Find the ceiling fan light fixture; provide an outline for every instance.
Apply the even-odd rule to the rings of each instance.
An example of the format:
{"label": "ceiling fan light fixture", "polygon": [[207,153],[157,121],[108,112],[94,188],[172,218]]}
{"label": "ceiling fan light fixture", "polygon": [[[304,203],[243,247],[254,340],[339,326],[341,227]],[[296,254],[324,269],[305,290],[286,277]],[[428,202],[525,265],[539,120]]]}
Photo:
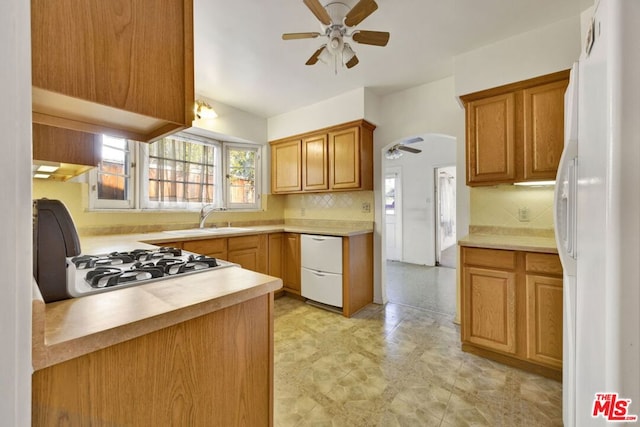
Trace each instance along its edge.
{"label": "ceiling fan light fixture", "polygon": [[403,155],[402,151],[398,150],[397,147],[395,147],[388,149],[385,153],[385,158],[391,160],[399,159]]}
{"label": "ceiling fan light fixture", "polygon": [[317,59],[326,64],[331,64],[334,59],[334,54],[330,53],[329,49],[326,48],[321,51]]}
{"label": "ceiling fan light fixture", "polygon": [[390,36],[388,32],[354,29],[357,25],[379,8],[374,0],[353,0],[349,2],[342,0],[329,0],[324,7],[320,0],[303,0],[304,3],[322,24],[322,32],[286,33],[282,35],[283,40],[289,40],[325,37],[327,42],[307,60],[306,65],[314,65],[319,60],[324,63],[333,66],[336,75],[340,64],[350,69],[357,65],[359,60],[354,52],[344,40],[349,39],[356,43],[377,46],[386,46]]}
{"label": "ceiling fan light fixture", "polygon": [[356,65],[359,61],[355,53],[349,44],[345,43],[344,46],[342,53],[342,57],[343,63],[348,67],[346,68],[351,68]]}

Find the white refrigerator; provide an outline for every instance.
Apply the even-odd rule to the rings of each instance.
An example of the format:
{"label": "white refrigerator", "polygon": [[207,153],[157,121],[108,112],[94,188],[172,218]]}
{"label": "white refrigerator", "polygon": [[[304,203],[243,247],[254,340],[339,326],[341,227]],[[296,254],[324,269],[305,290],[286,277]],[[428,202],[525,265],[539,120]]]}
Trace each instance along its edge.
{"label": "white refrigerator", "polygon": [[572,71],[570,84],[565,97],[565,147],[557,178],[555,204],[558,247],[565,272],[564,289],[563,417],[565,427],[609,425],[613,422],[632,422],[640,413],[640,0],[600,0],[595,6],[589,33],[579,61]]}

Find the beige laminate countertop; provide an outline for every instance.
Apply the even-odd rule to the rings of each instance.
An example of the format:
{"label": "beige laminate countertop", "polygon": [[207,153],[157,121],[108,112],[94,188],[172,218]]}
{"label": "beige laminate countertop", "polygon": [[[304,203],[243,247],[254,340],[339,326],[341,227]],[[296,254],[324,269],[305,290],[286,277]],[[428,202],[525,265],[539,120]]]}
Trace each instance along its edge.
{"label": "beige laminate countertop", "polygon": [[459,245],[465,247],[490,248],[495,249],[513,250],[533,252],[552,253],[558,253],[555,239],[554,237],[521,235],[487,234],[470,234],[458,240]]}
{"label": "beige laminate countertop", "polygon": [[355,227],[333,227],[277,224],[279,225],[267,225],[240,227],[204,229],[202,233],[194,229],[182,230],[175,230],[146,233],[117,234],[102,236],[81,236],[81,248],[83,254],[98,254],[149,247],[156,243],[176,241],[199,240],[247,235],[286,232],[344,237],[354,236],[373,232],[371,228]]}
{"label": "beige laminate countertop", "polygon": [[[132,287],[45,304],[39,291],[37,284],[33,283],[32,327],[33,367],[37,370],[134,338],[276,291],[282,287],[281,279],[236,267],[229,267],[190,275],[185,275]],[[142,234],[81,238],[83,253],[103,253],[115,250],[126,250],[151,246],[138,240]]]}

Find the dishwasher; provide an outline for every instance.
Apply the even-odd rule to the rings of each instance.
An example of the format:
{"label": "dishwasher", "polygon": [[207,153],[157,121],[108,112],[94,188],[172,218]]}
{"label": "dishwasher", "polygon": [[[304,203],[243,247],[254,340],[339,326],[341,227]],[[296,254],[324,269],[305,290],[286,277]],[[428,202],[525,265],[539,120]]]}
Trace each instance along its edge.
{"label": "dishwasher", "polygon": [[327,305],[342,308],[343,304],[342,265],[342,238],[340,237],[302,234],[301,239],[301,295],[307,299]]}

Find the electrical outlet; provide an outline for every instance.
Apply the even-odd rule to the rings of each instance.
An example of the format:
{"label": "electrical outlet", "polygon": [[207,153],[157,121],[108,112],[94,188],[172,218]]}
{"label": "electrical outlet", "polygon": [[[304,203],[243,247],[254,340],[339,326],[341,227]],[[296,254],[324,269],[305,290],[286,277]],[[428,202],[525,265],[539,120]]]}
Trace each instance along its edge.
{"label": "electrical outlet", "polygon": [[530,212],[528,208],[527,207],[523,207],[518,209],[518,218],[520,222],[529,222],[530,220]]}
{"label": "electrical outlet", "polygon": [[371,207],[369,202],[363,202],[361,206],[361,211],[364,213],[370,213],[371,211]]}

